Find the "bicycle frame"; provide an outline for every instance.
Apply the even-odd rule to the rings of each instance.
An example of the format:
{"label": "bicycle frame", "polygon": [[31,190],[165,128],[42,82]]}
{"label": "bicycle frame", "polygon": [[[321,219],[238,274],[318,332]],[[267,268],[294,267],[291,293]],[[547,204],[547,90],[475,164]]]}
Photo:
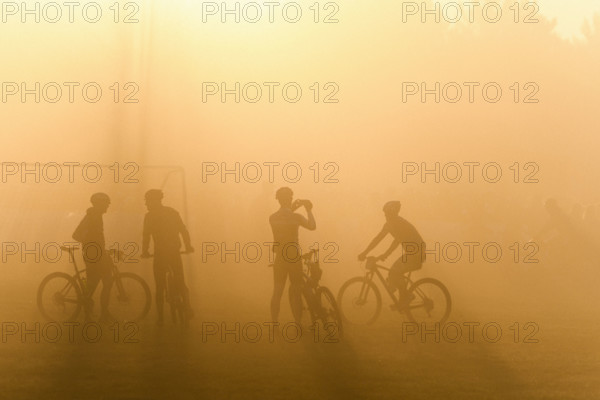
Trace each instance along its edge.
{"label": "bicycle frame", "polygon": [[[174,274],[172,268],[169,264],[166,269],[165,278],[165,289],[164,287],[165,295],[165,301],[168,302],[169,298],[169,290],[168,286],[169,282],[173,279]],[[189,254],[189,252],[183,251],[179,251],[179,254]],[[150,254],[148,258],[153,258],[155,254]]]}
{"label": "bicycle frame", "polygon": [[[185,317],[183,315],[184,311],[182,307],[183,307],[184,298],[185,294],[180,292],[183,290],[183,287],[176,291],[173,286],[174,286],[174,274],[171,265],[167,265],[165,273],[165,282],[163,290],[164,295],[163,302],[171,306],[173,320],[175,321],[176,316],[175,315],[179,310],[181,321],[182,323],[187,324],[187,320],[184,320]],[[189,254],[189,252],[183,251],[179,251],[179,254]],[[155,255],[150,253],[149,258],[153,258]],[[177,304],[177,298],[178,296],[181,304]],[[176,308],[181,308],[178,310],[174,310]]]}
{"label": "bicycle frame", "polygon": [[[390,290],[390,288],[385,279],[380,271],[382,269],[389,272],[391,268],[387,268],[377,264],[374,260],[368,259],[366,263],[366,267],[367,271],[365,277],[367,280],[372,282],[375,275],[377,276],[392,300],[399,307],[398,300],[395,295],[394,297],[394,292]],[[406,280],[407,288],[412,284],[410,277],[412,270],[405,276],[402,277]]]}
{"label": "bicycle frame", "polygon": [[[172,295],[173,297],[173,293],[171,293],[171,285],[173,285],[173,274],[172,267],[168,266],[165,273],[165,286],[164,284],[165,302],[170,304],[173,300]],[[178,296],[182,296],[181,292]]]}
{"label": "bicycle frame", "polygon": [[[72,262],[75,273],[73,277],[81,289],[85,289],[82,283],[83,282],[82,273],[85,272],[87,276],[87,268],[79,269],[75,257],[75,251],[78,247],[77,246],[69,247],[61,246],[60,249],[69,253],[70,262]],[[88,295],[85,292],[81,294]],[[84,290],[87,292],[87,288]]]}
{"label": "bicycle frame", "polygon": [[[83,280],[82,276],[85,271],[87,277],[87,267],[79,270],[75,256],[75,250],[79,248],[78,246],[67,247],[65,246],[60,246],[61,250],[69,253],[70,261],[73,265],[75,273],[73,277],[79,285],[81,289],[84,289]],[[119,271],[116,262],[111,262],[111,274],[115,277],[119,275]],[[117,280],[117,284],[122,291],[121,282]],[[85,287],[85,291],[87,292],[87,287]],[[87,296],[87,293],[81,293],[83,294]]]}
{"label": "bicycle frame", "polygon": [[[318,266],[318,250],[314,249],[308,253],[302,256],[302,261],[304,266],[306,266],[306,271],[303,266],[303,275],[305,283],[311,282],[312,277],[313,267]],[[319,286],[320,276],[315,285],[311,289],[316,290]],[[312,260],[314,256],[314,261]]]}
{"label": "bicycle frame", "polygon": [[[305,288],[303,290],[303,295],[307,303],[308,310],[313,318],[319,314],[317,307],[319,307],[317,296],[317,291],[320,286],[318,280],[315,282],[312,278],[313,267],[318,264],[318,250],[314,249],[300,258],[303,265],[302,270]],[[310,293],[310,298],[307,298],[308,294],[304,291],[307,289]]]}
{"label": "bicycle frame", "polygon": [[[341,321],[339,316],[338,307],[332,293],[325,287],[319,284],[321,276],[320,274],[317,279],[313,276],[314,268],[319,266],[318,253],[318,249],[312,249],[311,251],[301,256],[300,259],[304,284],[302,295],[306,303],[307,309],[313,322],[320,320],[327,326],[332,323],[327,321],[327,313],[320,301],[319,296],[319,292],[326,290],[329,295],[335,310],[336,323],[341,336]],[[276,264],[269,264],[268,267],[274,267]]]}
{"label": "bicycle frame", "polygon": [[[69,254],[70,258],[68,262],[73,264],[74,273],[69,274],[62,271],[53,272],[44,278],[39,286],[37,295],[38,307],[44,316],[50,319],[54,319],[54,311],[53,307],[62,307],[64,312],[66,304],[74,304],[78,306],[72,310],[71,316],[59,315],[58,320],[65,317],[76,318],[83,306],[87,317],[91,316],[94,304],[91,286],[86,283],[86,276],[91,268],[80,268],[75,256],[76,250],[81,248],[77,246],[68,247],[63,246],[60,250]],[[116,260],[106,259],[100,261],[98,267],[108,269],[102,273],[103,292],[101,296],[102,311],[109,311],[105,308],[103,295],[107,294],[114,300],[121,313],[124,306],[129,308],[131,299],[139,299],[143,300],[136,303],[136,312],[129,320],[135,320],[143,318],[150,308],[151,294],[146,282],[140,276],[130,272],[120,273],[117,264],[121,260],[119,251],[111,250],[101,255],[104,257],[116,255]],[[94,282],[95,286],[101,282]],[[105,265],[109,261],[111,265]],[[141,297],[135,295],[141,293]],[[52,282],[49,287],[48,282]]]}

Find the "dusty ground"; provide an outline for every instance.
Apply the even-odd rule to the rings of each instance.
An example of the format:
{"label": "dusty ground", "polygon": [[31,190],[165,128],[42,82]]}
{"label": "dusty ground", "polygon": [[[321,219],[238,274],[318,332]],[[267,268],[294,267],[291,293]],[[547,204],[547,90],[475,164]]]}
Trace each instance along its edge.
{"label": "dusty ground", "polygon": [[[591,399],[600,396],[600,359],[598,349],[598,313],[593,298],[582,296],[568,304],[536,296],[534,291],[519,291],[523,296],[494,300],[466,301],[457,293],[455,309],[450,319],[462,326],[466,322],[481,322],[470,344],[466,326],[458,343],[449,343],[443,335],[437,344],[433,335],[427,335],[424,341],[417,336],[402,338],[403,319],[386,308],[375,325],[368,328],[347,328],[344,340],[338,343],[324,343],[322,338],[315,339],[312,332],[306,332],[297,342],[278,336],[270,343],[266,326],[258,343],[250,343],[241,335],[239,344],[231,334],[222,339],[219,334],[202,337],[210,322],[226,322],[230,329],[237,320],[243,326],[251,322],[263,323],[266,319],[265,292],[248,299],[248,292],[210,290],[209,285],[197,286],[205,291],[194,295],[197,316],[188,332],[168,324],[162,328],[154,325],[154,311],[136,329],[121,326],[115,344],[115,331],[104,325],[99,343],[88,343],[82,335],[81,326],[75,328],[73,340],[69,339],[67,328],[58,343],[49,343],[42,334],[39,344],[35,342],[35,335],[6,335],[0,345],[0,398],[7,399],[231,399],[326,399],[395,398],[418,399]],[[44,323],[35,307],[35,291],[40,279],[23,280],[22,276],[5,273],[1,284],[2,294],[0,308],[5,329],[7,322],[27,323],[29,328],[36,322]],[[482,335],[480,326],[488,322],[496,322],[504,329],[497,343],[488,343]],[[524,324],[531,321],[537,324],[539,331],[532,336],[539,343],[523,343],[526,333]],[[520,335],[516,343],[511,324],[520,322]],[[546,284],[559,286],[560,280],[547,280]]]}

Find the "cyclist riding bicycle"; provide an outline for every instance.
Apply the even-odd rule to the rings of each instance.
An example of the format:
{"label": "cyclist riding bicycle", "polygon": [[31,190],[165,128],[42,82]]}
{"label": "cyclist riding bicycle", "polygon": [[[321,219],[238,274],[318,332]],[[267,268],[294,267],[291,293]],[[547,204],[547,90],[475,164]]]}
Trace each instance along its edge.
{"label": "cyclist riding bicycle", "polygon": [[[105,242],[103,226],[103,214],[106,213],[110,203],[110,199],[108,195],[104,193],[94,193],[90,199],[92,206],[87,210],[86,214],[75,230],[72,236],[75,240],[81,243],[83,256],[86,265],[87,285],[87,295],[91,298],[101,279],[103,285],[100,302],[101,308],[100,320],[104,322],[110,322],[111,318],[108,309],[109,300],[112,278],[111,280],[112,261],[108,251],[105,248]],[[92,304],[90,300],[87,305],[86,310],[86,318],[90,318]]]}
{"label": "cyclist riding bicycle", "polygon": [[[421,236],[414,226],[405,219],[399,216],[401,205],[400,201],[389,201],[384,205],[383,210],[385,215],[386,221],[381,231],[371,242],[365,251],[358,255],[358,259],[363,262],[369,253],[390,233],[394,239],[388,250],[376,258],[378,260],[384,260],[402,243],[403,254],[392,266],[389,273],[388,280],[391,286],[399,291],[399,302],[405,304],[411,301],[408,297],[408,290],[403,274],[420,269],[425,258],[425,244]],[[409,245],[417,245],[419,250],[415,255],[406,250]]]}
{"label": "cyclist riding bicycle", "polygon": [[[287,187],[283,187],[276,191],[276,198],[280,205],[280,209],[269,217],[269,221],[273,232],[274,242],[273,251],[275,255],[275,261],[273,266],[274,276],[274,288],[271,303],[271,311],[272,321],[278,321],[281,300],[288,275],[290,279],[289,296],[290,304],[296,323],[300,323],[302,315],[302,293],[310,288],[305,288],[302,269],[301,252],[299,244],[298,232],[300,226],[310,230],[316,230],[316,223],[312,211],[312,203],[307,200],[297,200],[293,202],[293,191]],[[293,211],[301,206],[305,207],[308,219]],[[309,293],[307,299],[311,298]]]}
{"label": "cyclist riding bicycle", "polygon": [[182,295],[188,319],[193,317],[193,312],[190,305],[188,288],[185,283],[182,258],[180,253],[181,243],[179,236],[183,238],[186,253],[195,251],[191,245],[189,233],[178,212],[172,208],[162,205],[163,191],[156,189],[151,189],[145,193],[145,200],[148,211],[144,220],[142,250],[142,258],[151,257],[148,251],[151,237],[154,243],[154,261],[153,265],[156,288],[156,300],[158,315],[158,324],[163,325],[164,290],[165,292],[167,270],[171,268],[173,275],[173,280],[176,290]]}

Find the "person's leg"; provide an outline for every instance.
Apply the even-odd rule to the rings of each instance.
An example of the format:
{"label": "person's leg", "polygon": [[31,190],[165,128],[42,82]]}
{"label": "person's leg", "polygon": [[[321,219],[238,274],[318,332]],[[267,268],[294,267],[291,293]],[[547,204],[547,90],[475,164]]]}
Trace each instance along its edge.
{"label": "person's leg", "polygon": [[103,259],[102,261],[103,256],[101,248],[95,243],[88,243],[83,245],[82,252],[83,259],[86,266],[86,273],[87,287],[86,291],[89,299],[91,299],[99,283],[103,276],[102,272]]}
{"label": "person's leg", "polygon": [[166,276],[166,271],[164,267],[163,262],[159,256],[155,255],[153,266],[154,274],[156,289],[156,295],[155,293],[158,318],[159,323],[162,323],[163,319],[164,311],[164,297]]}
{"label": "person's leg", "polygon": [[86,268],[87,290],[87,294],[91,299],[102,277],[102,273],[100,264],[95,263],[93,264],[87,264]]}
{"label": "person's leg", "polygon": [[173,272],[173,277],[176,289],[182,295],[185,308],[188,314],[188,317],[192,317],[193,315],[190,303],[189,296],[189,292],[188,288],[185,283],[182,258],[178,250],[169,255],[169,264]]}
{"label": "person's leg", "polygon": [[284,291],[287,275],[287,270],[282,263],[275,262],[273,266],[274,280],[274,287],[272,296],[271,301],[271,314],[272,322],[277,322],[279,316],[281,299]]}
{"label": "person's leg", "polygon": [[420,268],[421,264],[419,260],[414,258],[403,259],[401,256],[392,266],[389,273],[389,280],[392,285],[398,290],[398,298],[401,300],[406,299],[408,294],[407,281],[403,275],[409,272],[416,270]]}
{"label": "person's leg", "polygon": [[101,279],[102,275],[100,265],[97,263],[86,262],[86,280],[87,282],[85,292],[83,294],[85,298],[84,310],[86,314],[86,318],[90,319],[93,309],[93,302],[92,298],[95,291]]}
{"label": "person's leg", "polygon": [[112,261],[107,255],[103,261],[104,261],[100,267],[100,269],[102,276],[102,289],[100,302],[101,306],[101,318],[109,318],[109,313],[108,309],[110,297],[110,293],[112,285],[112,274],[113,266]]}
{"label": "person's leg", "polygon": [[[296,262],[298,263],[288,264],[289,268],[290,283],[289,292],[289,298],[290,304],[296,323],[300,324],[302,316],[302,295],[304,288],[304,281],[302,271],[302,266],[301,262]],[[307,298],[310,299],[310,296]]]}

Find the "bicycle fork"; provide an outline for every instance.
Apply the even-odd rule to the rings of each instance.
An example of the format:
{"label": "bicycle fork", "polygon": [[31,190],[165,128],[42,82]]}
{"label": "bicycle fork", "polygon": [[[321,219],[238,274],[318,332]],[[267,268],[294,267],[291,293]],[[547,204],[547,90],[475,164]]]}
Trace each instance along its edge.
{"label": "bicycle fork", "polygon": [[374,274],[374,271],[370,271],[366,273],[365,277],[365,281],[364,281],[360,291],[357,303],[357,305],[363,305],[365,304],[367,300],[366,301],[370,288],[370,284],[368,283],[372,283]]}

